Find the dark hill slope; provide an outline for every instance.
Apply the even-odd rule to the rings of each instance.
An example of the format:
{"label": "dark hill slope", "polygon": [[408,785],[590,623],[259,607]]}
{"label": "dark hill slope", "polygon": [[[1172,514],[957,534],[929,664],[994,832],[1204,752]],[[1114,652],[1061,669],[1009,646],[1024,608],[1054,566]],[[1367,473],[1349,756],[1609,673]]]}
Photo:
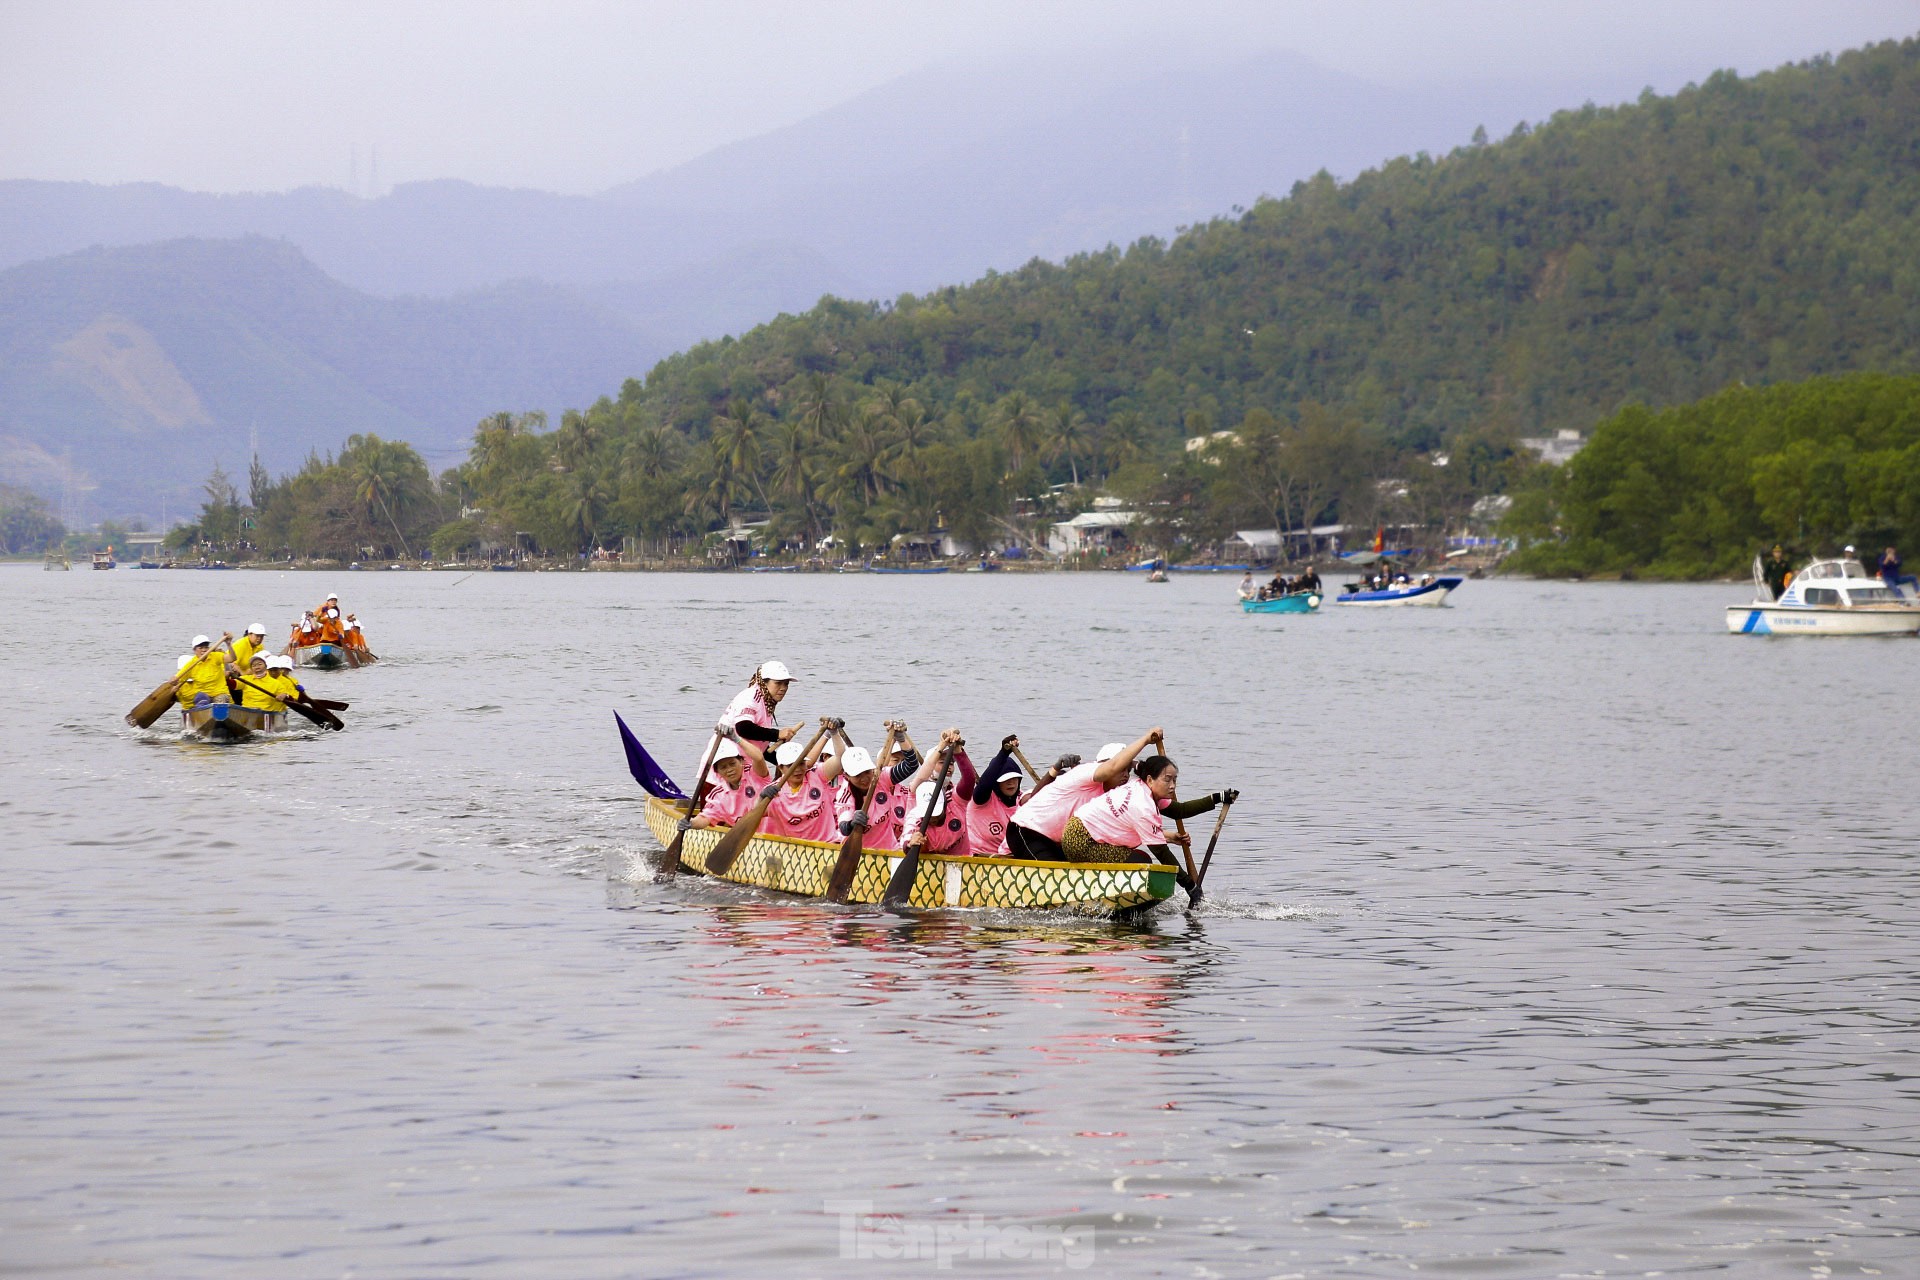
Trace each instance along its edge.
{"label": "dark hill slope", "polygon": [[479,418],[503,408],[551,408],[587,399],[654,347],[606,311],[550,286],[515,284],[447,300],[372,298],[331,280],[285,243],[255,238],[226,241],[191,240],[69,255],[0,272],[0,479],[52,491],[62,484],[62,461],[70,459],[76,484],[99,486],[87,515],[159,514],[163,494],[177,514],[217,459],[232,473],[245,473],[250,433],[257,430],[263,460],[273,469],[293,468],[310,450],[331,450],[355,430],[405,438],[444,463],[453,460]]}
{"label": "dark hill slope", "polygon": [[1772,382],[1849,369],[1914,369],[1920,346],[1920,42],[1910,39],[1743,79],[1725,72],[1667,99],[1645,94],[1634,106],[1561,112],[1540,128],[1436,158],[1401,158],[1344,186],[1325,176],[1176,238],[1024,269],[885,306],[832,302],[761,327],[737,341],[703,344],[654,368],[641,394],[670,419],[698,431],[729,392],[778,389],[808,370],[907,383],[935,410],[1022,389],[1051,404],[1067,399],[1098,422],[1131,408],[1170,434],[1195,410],[1224,425],[1256,405],[1287,411],[1307,400],[1350,407],[1407,443],[1428,444],[1475,424],[1515,431],[1587,426],[1625,401],[1686,402],[1736,380]]}

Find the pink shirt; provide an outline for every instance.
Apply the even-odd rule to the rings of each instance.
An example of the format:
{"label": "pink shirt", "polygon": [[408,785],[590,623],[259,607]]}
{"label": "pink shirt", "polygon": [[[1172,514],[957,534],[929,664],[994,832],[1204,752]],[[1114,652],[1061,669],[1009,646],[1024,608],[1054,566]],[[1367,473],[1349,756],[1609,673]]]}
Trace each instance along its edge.
{"label": "pink shirt", "polygon": [[[956,795],[955,787],[950,783],[945,792],[943,810],[931,822],[927,833],[926,852],[956,856],[968,856],[970,852],[968,821],[966,815],[969,806],[964,799]],[[923,807],[916,802],[907,813],[902,833],[902,844],[906,836],[920,831]]]}
{"label": "pink shirt", "polygon": [[742,720],[749,720],[763,728],[775,728],[774,714],[764,701],[757,686],[750,685],[730,701],[719,722],[730,730]]}
{"label": "pink shirt", "polygon": [[782,786],[772,802],[762,830],[769,835],[838,843],[838,835],[832,786],[815,766],[799,779],[797,791],[793,786]]}
{"label": "pink shirt", "polygon": [[1095,763],[1084,763],[1069,770],[1051,784],[1034,792],[1014,813],[1012,821],[1058,842],[1062,838],[1068,819],[1085,803],[1102,793],[1102,785],[1093,777],[1099,765]]}
{"label": "pink shirt", "polygon": [[[900,791],[889,779],[886,766],[876,769],[873,792],[866,807],[870,824],[863,838],[863,848],[869,850],[898,850],[900,843],[900,828],[904,813]],[[836,820],[848,819],[858,806],[849,783],[843,791],[841,800],[836,807]]]}
{"label": "pink shirt", "polygon": [[1102,843],[1138,849],[1151,844],[1165,844],[1166,838],[1161,811],[1163,803],[1152,792],[1146,783],[1135,777],[1087,802],[1074,812],[1093,839]]}
{"label": "pink shirt", "polygon": [[969,849],[975,856],[994,856],[1004,847],[1006,827],[1017,805],[1006,803],[996,787],[984,804],[969,804],[966,813]]}
{"label": "pink shirt", "polygon": [[706,794],[700,813],[711,821],[731,826],[737,823],[751,806],[757,794],[756,778],[749,773],[739,788],[730,787],[715,775],[715,782]]}

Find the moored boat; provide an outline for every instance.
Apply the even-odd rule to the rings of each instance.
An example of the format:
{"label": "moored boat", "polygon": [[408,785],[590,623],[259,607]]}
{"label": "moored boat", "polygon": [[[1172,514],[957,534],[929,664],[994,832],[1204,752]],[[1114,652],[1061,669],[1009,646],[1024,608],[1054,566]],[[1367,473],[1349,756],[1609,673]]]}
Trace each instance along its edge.
{"label": "moored boat", "polygon": [[942,565],[915,567],[887,567],[869,564],[864,571],[869,573],[880,574],[946,574],[951,567]]}
{"label": "moored boat", "polygon": [[[922,908],[1018,909],[1067,912],[1104,917],[1146,908],[1171,896],[1177,880],[1174,868],[1155,863],[1099,864],[1036,861],[1016,858],[922,855],[907,904]],[[808,897],[823,898],[839,849],[838,844],[755,834],[721,880]],[[863,851],[848,901],[859,903],[879,903],[901,855],[898,851]],[[707,875],[706,859],[726,828],[687,830],[681,846],[682,868]],[[662,845],[671,846],[684,805],[649,796],[645,812],[649,828]]]}
{"label": "moored boat", "polygon": [[1734,634],[1891,635],[1920,633],[1920,601],[1904,586],[1891,586],[1878,577],[1870,576],[1857,559],[1815,560],[1790,581],[1776,600],[1756,569],[1756,599],[1752,604],[1727,607],[1727,627]]}
{"label": "moored boat", "polygon": [[1463,582],[1461,577],[1442,577],[1429,582],[1416,583],[1376,590],[1348,591],[1335,598],[1334,603],[1345,606],[1376,607],[1411,606],[1438,607],[1444,605],[1448,594]]}
{"label": "moored boat", "polygon": [[1243,611],[1249,613],[1316,613],[1323,598],[1319,592],[1307,591],[1289,593],[1264,599],[1256,597],[1241,599]]}
{"label": "moored boat", "polygon": [[182,726],[187,732],[209,741],[220,742],[246,741],[258,735],[286,733],[287,729],[287,712],[273,712],[224,703],[211,703],[181,709]]}

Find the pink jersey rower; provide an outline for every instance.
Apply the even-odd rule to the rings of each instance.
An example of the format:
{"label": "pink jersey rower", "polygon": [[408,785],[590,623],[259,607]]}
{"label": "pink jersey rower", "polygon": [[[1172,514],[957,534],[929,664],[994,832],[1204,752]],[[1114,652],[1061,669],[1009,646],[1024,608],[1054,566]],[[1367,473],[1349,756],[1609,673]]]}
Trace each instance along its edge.
{"label": "pink jersey rower", "polygon": [[[957,780],[950,777],[932,818],[927,824],[926,852],[951,856],[969,856],[971,849],[967,813],[971,806],[967,797],[971,795],[977,782],[974,767],[962,747],[956,752],[953,773],[958,775]],[[920,783],[907,807],[902,832],[902,845],[908,836],[920,833],[933,781]],[[988,845],[985,850],[990,853],[996,846]]]}
{"label": "pink jersey rower", "polygon": [[1095,796],[1074,812],[1093,839],[1102,843],[1137,849],[1167,843],[1162,812],[1172,801],[1156,797],[1145,782],[1134,776],[1122,784]]}
{"label": "pink jersey rower", "polygon": [[1005,840],[1010,855],[1056,861],[1062,857],[1060,842],[1075,811],[1089,800],[1124,781],[1135,757],[1159,736],[1157,727],[1131,744],[1110,743],[1101,748],[1093,764],[1078,764],[1058,776],[1054,781],[1037,789],[1013,814]]}
{"label": "pink jersey rower", "polygon": [[839,839],[831,784],[815,766],[808,769],[793,785],[782,785],[770,805],[763,830],[769,835],[836,843]]}

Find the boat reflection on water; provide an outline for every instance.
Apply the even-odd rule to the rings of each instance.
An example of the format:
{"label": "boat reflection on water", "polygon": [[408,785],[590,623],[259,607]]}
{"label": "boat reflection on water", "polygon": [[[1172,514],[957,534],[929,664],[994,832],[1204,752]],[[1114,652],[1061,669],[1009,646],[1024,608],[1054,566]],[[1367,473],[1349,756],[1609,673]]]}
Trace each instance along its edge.
{"label": "boat reflection on water", "polygon": [[691,941],[678,975],[716,1009],[711,1029],[721,1031],[773,1018],[788,1024],[783,1028],[756,1027],[751,1057],[792,1054],[792,1070],[830,1069],[818,1056],[853,1052],[862,1033],[881,1038],[904,1034],[916,1042],[952,1044],[955,1081],[971,1078],[978,1094],[980,1058],[1018,1054],[1022,1068],[1049,1072],[1118,1055],[1166,1055],[1184,1052],[1172,1013],[1199,971],[1210,965],[1212,948],[1191,921],[1180,934],[1072,920],[1012,919],[1002,925],[940,912],[908,918],[849,913],[808,905],[753,902],[711,906],[710,924]]}

